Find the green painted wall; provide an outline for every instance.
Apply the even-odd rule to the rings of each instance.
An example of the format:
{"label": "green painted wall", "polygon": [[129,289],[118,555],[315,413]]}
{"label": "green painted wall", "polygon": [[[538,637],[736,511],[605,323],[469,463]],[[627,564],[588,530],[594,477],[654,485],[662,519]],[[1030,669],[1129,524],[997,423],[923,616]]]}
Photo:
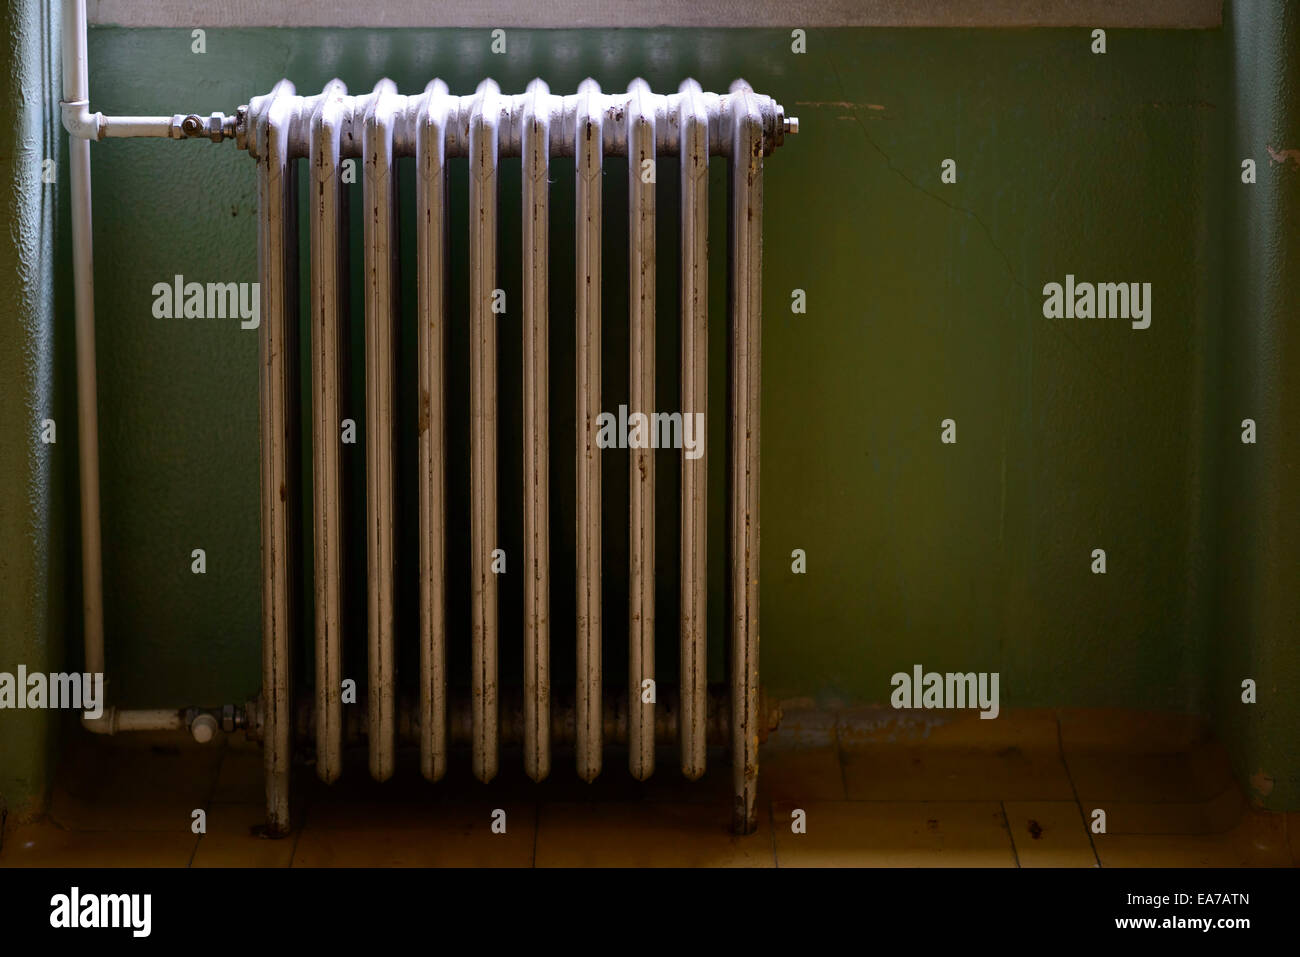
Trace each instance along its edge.
{"label": "green painted wall", "polygon": [[[59,238],[60,181],[44,183],[44,161],[60,159],[61,139],[49,121],[57,112],[55,79],[59,73],[57,33],[42,15],[43,4],[34,0],[13,0],[0,15],[0,179],[0,216],[5,226],[0,243],[0,672],[14,673],[21,663],[33,671],[61,670],[80,587],[67,573],[77,526],[75,489],[77,450],[70,305],[67,324],[56,321],[56,256]],[[25,815],[36,808],[47,787],[58,724],[52,712],[0,710],[0,814]],[[41,442],[42,420],[54,419],[54,444]]]}
{"label": "green painted wall", "polygon": [[[479,31],[209,31],[206,55],[192,55],[186,32],[94,29],[90,43],[96,108],[113,112],[229,111],[285,75],[310,92],[336,74],[358,90],[387,73],[408,91],[441,74],[460,93],[488,74],[513,91],[539,73],[562,92],[593,72],[611,90],[642,74],[660,90],[691,74],[713,90],[742,75],[802,118],[802,132],[769,160],[766,198],[763,519],[763,671],[771,692],[871,701],[887,698],[890,674],[909,665],[1001,671],[1004,705],[1085,704],[1200,709],[1207,648],[1196,522],[1202,491],[1203,350],[1219,269],[1207,219],[1224,102],[1218,32],[1111,32],[1106,56],[1090,54],[1087,31],[814,31],[807,55],[793,55],[783,31],[511,32],[508,55],[493,56]],[[239,697],[258,687],[256,336],[229,323],[153,319],[151,285],[178,273],[201,280],[255,279],[254,164],[227,144],[132,142],[96,148],[100,347],[110,667],[122,699],[140,704]],[[1083,279],[1152,282],[1155,319],[1145,332],[1118,321],[1044,320],[1041,286],[1070,272]],[[570,395],[572,336],[565,314],[572,167],[557,162],[553,176],[555,396]],[[519,535],[517,338],[503,332],[503,530],[508,551]],[[716,569],[721,570],[723,261],[715,254],[713,430]],[[611,647],[621,640],[622,503],[615,482],[608,510]],[[627,388],[617,289],[607,304],[607,407]],[[555,491],[571,488],[569,408],[556,402]],[[661,581],[675,578],[672,482],[662,481]],[[503,262],[518,245],[517,172],[503,183]],[[661,367],[676,353],[675,308],[661,310]],[[663,667],[674,658],[671,589],[664,590]],[[208,548],[208,576],[189,574],[191,548]],[[607,174],[607,203],[621,204],[624,173]],[[611,230],[611,275],[625,258],[622,231]],[[940,161],[958,159],[958,184],[940,185]],[[661,229],[661,261],[675,261],[675,230]],[[557,587],[554,627],[561,629],[572,599]],[[807,290],[809,314],[791,315],[790,290]],[[809,574],[790,574],[791,549],[807,550]],[[1108,574],[1089,573],[1092,548],[1107,549]],[[940,420],[957,420],[958,444],[940,444]],[[558,502],[553,528],[571,537],[571,515]],[[714,575],[714,624],[721,637],[721,575]],[[712,181],[720,212],[725,181],[720,163]],[[505,636],[518,617],[507,586]],[[452,373],[452,397],[465,393],[461,368]],[[617,479],[625,461],[611,454],[607,469]]]}
{"label": "green painted wall", "polygon": [[[639,74],[664,91],[691,75],[715,90],[741,75],[801,118],[801,132],[769,159],[766,183],[763,466],[763,680],[770,693],[835,701],[886,701],[890,674],[919,662],[930,669],[1000,671],[1003,706],[1118,706],[1216,712],[1241,761],[1295,782],[1296,707],[1256,725],[1223,705],[1242,655],[1283,693],[1294,676],[1294,598],[1275,597],[1300,551],[1293,524],[1270,540],[1285,511],[1283,425],[1300,391],[1281,371],[1281,260],[1260,266],[1249,256],[1261,231],[1273,237],[1272,255],[1296,253],[1277,238],[1294,209],[1294,181],[1269,168],[1243,96],[1278,101],[1260,119],[1295,116],[1293,82],[1284,100],[1260,71],[1251,89],[1234,89],[1249,30],[1110,32],[1105,56],[1091,54],[1087,30],[814,30],[807,55],[792,55],[785,31],[509,32],[509,54],[491,56],[485,31],[209,30],[205,55],[191,54],[188,31],[92,29],[90,42],[93,107],[111,113],[229,112],[285,75],[309,93],[337,74],[358,92],[386,74],[413,93],[436,74],[462,95],[488,74],[512,92],[538,74],[563,93],[589,74],[614,91]],[[256,337],[232,321],[154,319],[152,285],[178,274],[200,281],[256,280],[254,164],[230,144],[121,142],[93,146],[108,663],[118,703],[139,706],[243,700],[260,685]],[[711,636],[721,647],[725,361],[724,169],[713,168]],[[552,173],[552,395],[572,395],[572,162],[555,161]],[[562,399],[552,405],[555,674],[569,674],[572,408]],[[1070,273],[1082,280],[1151,282],[1154,318],[1142,332],[1119,320],[1043,319],[1041,287]],[[502,319],[502,539],[511,557],[520,555],[518,313]],[[606,466],[607,654],[618,661],[624,605],[626,459],[610,452]],[[660,675],[674,673],[675,458],[660,456]],[[677,334],[670,265],[677,257],[675,216],[665,215],[660,226],[660,408],[675,407]],[[1260,411],[1264,472],[1234,464],[1237,406],[1261,387],[1250,371],[1267,357],[1272,411]],[[626,400],[625,293],[612,281],[606,297],[606,408]],[[623,165],[612,160],[606,179],[608,276],[625,268]],[[465,329],[452,327],[451,442],[467,444]],[[518,262],[518,169],[507,163],[502,183],[502,262]],[[468,555],[467,462],[452,460],[451,553]],[[468,568],[452,564],[453,664],[467,660]],[[503,589],[503,678],[518,674],[518,575]],[[1254,213],[1234,205],[1245,141],[1262,168]],[[1241,523],[1227,517],[1239,481],[1266,495]],[[1255,622],[1246,652],[1232,645],[1245,606]],[[808,291],[808,315],[790,314],[791,289]],[[207,549],[207,575],[190,574],[190,550]],[[660,175],[660,201],[675,204],[675,175]],[[793,548],[807,550],[808,575],[790,574]],[[1090,573],[1092,548],[1107,549],[1107,575]],[[957,445],[940,444],[942,419],[957,421]],[[957,184],[940,183],[941,160],[957,160]],[[409,400],[415,356],[405,348],[402,374]],[[515,305],[520,279],[509,272],[501,280]],[[1234,311],[1241,302],[1263,302],[1264,315]],[[464,315],[464,286],[453,293],[453,315]],[[1270,800],[1298,804],[1280,785]],[[361,447],[352,474],[359,504]],[[412,518],[403,554],[412,568]]]}

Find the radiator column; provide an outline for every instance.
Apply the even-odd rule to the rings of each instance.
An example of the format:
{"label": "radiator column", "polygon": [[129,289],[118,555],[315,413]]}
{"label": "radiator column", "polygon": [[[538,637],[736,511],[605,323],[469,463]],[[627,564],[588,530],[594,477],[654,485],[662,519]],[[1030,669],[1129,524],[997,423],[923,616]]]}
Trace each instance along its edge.
{"label": "radiator column", "polygon": [[448,287],[448,214],[449,188],[446,161],[446,139],[451,103],[446,84],[436,79],[429,84],[419,106],[416,128],[418,374],[419,378],[419,576],[420,628],[419,727],[422,776],[436,782],[446,773],[448,745],[447,720],[445,537],[446,518],[445,361]]}
{"label": "radiator column", "polygon": [[282,79],[267,98],[266,109],[260,113],[256,135],[261,145],[259,168],[259,218],[261,262],[260,400],[261,404],[261,489],[264,763],[269,833],[279,836],[290,830],[289,792],[292,751],[292,640],[295,624],[296,513],[298,508],[296,481],[297,387],[297,285],[296,198],[294,163],[290,154],[290,124],[294,114],[294,87]]}
{"label": "radiator column", "polygon": [[393,141],[395,120],[401,100],[391,79],[378,83],[363,126],[364,192],[366,419],[366,506],[368,571],[369,757],[372,778],[386,781],[394,772],[396,743],[395,579],[396,575],[395,504],[396,349],[400,330],[398,192]]}
{"label": "radiator column", "polygon": [[756,804],[759,732],[759,461],[761,385],[761,295],[763,132],[762,115],[752,89],[741,80],[731,86],[730,109],[731,155],[729,308],[731,313],[730,348],[729,590],[731,640],[734,827],[738,833],[752,833],[757,827]]}
{"label": "radiator column", "polygon": [[525,737],[524,758],[526,774],[535,781],[546,779],[550,768],[549,571],[549,469],[548,286],[550,98],[546,84],[539,79],[530,83],[524,104],[522,139],[523,172],[522,193],[523,313],[522,330],[523,450],[524,696]]}
{"label": "radiator column", "polygon": [[497,433],[496,316],[492,310],[496,285],[497,227],[497,178],[500,112],[497,85],[487,79],[478,86],[469,123],[470,307],[472,628],[473,636],[473,768],[475,776],[484,783],[495,777],[498,767],[497,699],[498,591],[492,553],[497,547]]}
{"label": "radiator column", "polygon": [[602,768],[603,730],[602,685],[602,617],[601,450],[597,444],[597,423],[601,410],[601,304],[602,182],[604,106],[598,83],[588,78],[579,87],[575,118],[576,188],[575,240],[576,282],[576,473],[576,641],[577,645],[576,708],[576,758],[579,777],[588,782],[595,780]]}
{"label": "radiator column", "polygon": [[343,730],[342,691],[343,565],[344,546],[341,495],[342,478],[340,393],[344,386],[343,363],[347,348],[348,246],[347,191],[340,188],[340,154],[345,86],[335,79],[328,85],[311,116],[308,168],[310,172],[311,318],[313,431],[315,646],[315,692],[320,720],[316,726],[317,772],[322,782],[334,782],[341,773]]}
{"label": "radiator column", "polygon": [[655,575],[654,520],[655,474],[654,450],[648,446],[655,400],[655,101],[645,81],[637,78],[629,87],[625,114],[629,184],[629,432],[634,415],[643,415],[645,447],[629,448],[629,767],[634,778],[645,781],[653,772],[655,759],[654,720],[655,641]]}
{"label": "radiator column", "polygon": [[681,760],[683,775],[696,781],[705,771],[707,744],[707,462],[704,429],[695,434],[701,453],[698,458],[689,459],[685,439],[687,426],[697,412],[706,420],[708,411],[708,117],[698,83],[690,79],[681,84],[677,113],[680,143],[681,211],[681,408],[683,435],[681,458],[680,690],[681,709]]}

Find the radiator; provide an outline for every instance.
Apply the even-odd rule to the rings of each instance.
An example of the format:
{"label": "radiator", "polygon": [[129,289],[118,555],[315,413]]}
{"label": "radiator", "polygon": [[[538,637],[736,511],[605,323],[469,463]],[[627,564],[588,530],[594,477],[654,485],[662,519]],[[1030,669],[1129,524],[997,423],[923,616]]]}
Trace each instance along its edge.
{"label": "radiator", "polygon": [[[393,775],[399,738],[418,741],[423,776],[442,779],[454,737],[468,739],[474,775],[485,783],[497,775],[502,734],[498,680],[497,511],[497,322],[491,305],[498,275],[498,172],[503,159],[522,162],[522,262],[504,267],[522,269],[524,617],[524,669],[520,707],[525,771],[538,782],[550,773],[555,728],[571,728],[577,774],[589,782],[600,773],[606,738],[626,738],[631,775],[644,780],[654,771],[656,738],[677,733],[685,777],[702,776],[710,733],[728,732],[733,760],[734,828],[754,831],[759,742],[766,725],[759,693],[759,473],[763,161],[798,123],[740,80],[721,96],[686,80],[676,94],[656,95],[639,79],[622,94],[606,95],[588,78],[573,95],[552,95],[540,79],[517,96],[484,79],[473,96],[453,96],[439,79],[411,97],[384,79],[367,95],[351,96],[337,79],[317,95],[301,97],[286,79],[238,111],[235,138],[259,163],[260,360],[263,688],[255,723],[264,747],[268,825],[272,833],[288,832],[290,767],[297,728],[306,724],[315,740],[317,775],[330,782],[341,774],[343,744],[360,722],[374,779]],[[602,674],[601,464],[595,429],[601,409],[602,170],[605,156],[627,156],[630,410],[655,410],[655,183],[642,173],[662,155],[681,156],[681,412],[707,411],[708,167],[710,155],[729,160],[727,571],[729,689],[723,715],[710,713],[706,637],[706,457],[681,457],[680,686],[671,697],[655,689],[654,450],[629,452],[629,666],[625,692],[607,695]],[[576,172],[576,567],[559,577],[577,594],[575,691],[558,716],[550,673],[549,441],[548,324],[549,169],[551,156],[574,157]],[[347,319],[347,158],[361,165],[364,263],[367,689],[359,723],[342,703],[344,505],[339,436]],[[472,688],[464,734],[448,701],[446,597],[446,473],[447,449],[444,381],[447,322],[469,323]],[[397,159],[411,156],[416,167],[418,371],[419,568],[396,566],[398,511],[395,499],[399,259]],[[292,681],[300,543],[298,363],[299,311],[297,178],[308,178],[311,268],[306,310],[311,356],[315,658],[314,691],[295,708]],[[469,161],[468,276],[469,316],[448,314],[449,217],[448,171],[455,157]],[[419,575],[418,690],[411,708],[403,706],[396,679],[395,587],[399,575]]]}

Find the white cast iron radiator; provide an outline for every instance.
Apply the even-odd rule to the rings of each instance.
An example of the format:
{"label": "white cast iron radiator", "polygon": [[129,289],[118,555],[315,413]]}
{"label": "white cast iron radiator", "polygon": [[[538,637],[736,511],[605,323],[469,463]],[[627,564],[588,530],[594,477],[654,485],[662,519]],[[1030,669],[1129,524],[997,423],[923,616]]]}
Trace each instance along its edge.
{"label": "white cast iron radiator", "polygon": [[[358,158],[363,168],[368,685],[362,726],[374,779],[392,776],[399,735],[418,740],[425,777],[444,776],[450,737],[468,737],[476,777],[487,782],[497,773],[499,742],[497,577],[490,566],[497,543],[497,383],[498,171],[503,158],[522,159],[522,264],[522,314],[524,617],[524,648],[522,738],[527,774],[539,781],[549,773],[553,738],[572,738],[580,777],[590,781],[600,772],[604,737],[626,735],[633,777],[645,779],[653,772],[656,734],[680,734],[683,773],[692,780],[703,774],[709,734],[730,733],[734,771],[734,825],[742,833],[755,829],[758,744],[766,726],[760,711],[758,656],[760,317],[764,157],[798,128],[777,103],[738,80],[726,95],[706,93],[689,80],[673,95],[656,95],[639,79],[624,94],[606,95],[589,78],[574,95],[553,96],[539,79],[523,95],[502,95],[490,79],[468,97],[453,96],[439,79],[415,96],[400,95],[389,79],[359,97],[334,80],[319,95],[300,97],[287,79],[237,113],[236,141],[258,160],[261,293],[261,508],[263,591],[263,692],[253,724],[264,745],[269,829],[278,834],[289,829],[289,778],[295,731],[304,726],[291,691],[297,559],[298,311],[297,174],[309,178],[310,322],[316,669],[305,727],[314,728],[319,777],[335,780],[349,727],[341,697],[343,510],[339,433],[341,365],[347,339],[347,210],[344,160]],[[676,709],[665,722],[666,694],[654,694],[654,449],[631,449],[629,480],[629,675],[623,703],[606,702],[602,690],[600,450],[596,438],[601,399],[601,175],[604,156],[628,156],[630,409],[648,414],[655,408],[655,183],[646,172],[660,154],[681,156],[681,413],[707,410],[707,168],[711,154],[730,160],[728,566],[730,698],[710,716],[706,640],[706,457],[681,458],[681,685]],[[576,158],[576,569],[577,674],[573,709],[559,720],[553,713],[549,664],[548,311],[548,174],[551,155]],[[444,373],[446,324],[465,322],[470,328],[472,688],[467,722],[448,701],[445,563],[445,462],[464,450],[446,448]],[[399,233],[396,162],[412,156],[416,166],[419,472],[419,569],[397,567],[396,472]],[[469,316],[448,314],[449,245],[449,170],[453,157],[469,158]],[[398,575],[419,575],[419,690],[410,714],[399,704],[396,675],[395,587]]]}

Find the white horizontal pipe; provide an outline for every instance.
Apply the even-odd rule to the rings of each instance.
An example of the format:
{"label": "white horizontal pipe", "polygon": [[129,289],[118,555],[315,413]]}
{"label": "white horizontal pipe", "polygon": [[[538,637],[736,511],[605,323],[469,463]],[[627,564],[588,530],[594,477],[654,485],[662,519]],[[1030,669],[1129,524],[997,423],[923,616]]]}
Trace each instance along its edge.
{"label": "white horizontal pipe", "polygon": [[176,116],[107,116],[98,112],[90,112],[87,100],[62,100],[61,109],[64,128],[75,138],[89,140],[100,140],[106,138],[150,137],[161,138],[189,138],[182,134]]}
{"label": "white horizontal pipe", "polygon": [[99,138],[157,137],[166,138],[178,138],[174,132],[173,117],[143,116],[106,116],[101,113],[95,113],[99,120]]}
{"label": "white horizontal pipe", "polygon": [[182,731],[187,729],[184,709],[143,709],[135,710],[121,709],[110,706],[105,708],[101,717],[95,719],[83,718],[82,726],[91,733],[110,735],[122,732],[137,731]]}
{"label": "white horizontal pipe", "polygon": [[209,135],[207,130],[190,133],[183,130],[181,125],[186,115],[158,116],[109,116],[89,110],[87,41],[85,0],[64,0],[62,10],[63,93],[60,105],[63,125],[74,140],[99,140],[107,138],[124,138],[145,137],[183,139]]}

